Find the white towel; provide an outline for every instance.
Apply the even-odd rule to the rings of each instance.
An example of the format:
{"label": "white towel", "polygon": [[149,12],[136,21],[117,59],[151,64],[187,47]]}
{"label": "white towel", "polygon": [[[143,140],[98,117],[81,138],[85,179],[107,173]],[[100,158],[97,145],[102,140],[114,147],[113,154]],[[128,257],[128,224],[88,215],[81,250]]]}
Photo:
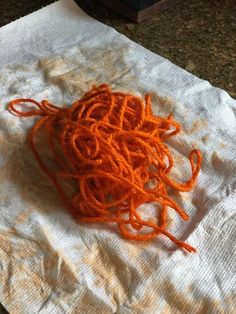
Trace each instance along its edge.
{"label": "white towel", "polygon": [[[236,103],[225,91],[211,86],[207,81],[201,80],[176,66],[167,60],[134,43],[121,34],[89,17],[71,0],[62,0],[1,28],[0,33],[0,253],[0,300],[10,313],[123,313],[235,313],[236,295]],[[70,104],[93,86],[93,84],[109,83],[116,90],[127,91],[142,96],[149,91],[152,95],[154,113],[165,116],[173,112],[175,119],[183,125],[183,132],[168,142],[176,158],[175,180],[186,180],[190,172],[187,157],[193,147],[201,149],[203,156],[202,169],[193,192],[174,194],[177,201],[190,215],[189,223],[180,221],[176,215],[171,214],[176,223],[169,227],[177,237],[197,248],[197,254],[185,253],[160,236],[150,242],[138,243],[121,238],[115,225],[77,224],[63,206],[48,178],[42,173],[34,159],[27,143],[27,134],[35,119],[18,118],[8,112],[6,106],[10,100],[21,97],[30,97],[38,100],[47,99],[59,105]],[[173,249],[169,250],[163,249],[163,241]],[[146,206],[147,211],[152,204]]]}

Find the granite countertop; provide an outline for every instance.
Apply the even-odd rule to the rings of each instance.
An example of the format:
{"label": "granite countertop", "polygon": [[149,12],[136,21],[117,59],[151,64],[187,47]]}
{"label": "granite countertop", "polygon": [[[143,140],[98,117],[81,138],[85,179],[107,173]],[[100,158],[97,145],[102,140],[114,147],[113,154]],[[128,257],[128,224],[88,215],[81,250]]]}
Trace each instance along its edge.
{"label": "granite countertop", "polygon": [[[223,0],[219,1],[201,0],[182,1],[169,9],[139,24],[134,23],[92,0],[77,0],[80,6],[89,14],[100,21],[113,27],[134,41],[169,60],[199,77],[207,80],[213,85],[224,89],[231,94],[232,97],[236,98],[236,9],[235,0]],[[0,27],[16,19],[53,2],[53,0],[39,0],[35,1],[21,0],[0,0]]]}
{"label": "granite countertop", "polygon": [[199,77],[207,80],[213,85],[224,89],[231,94],[232,97],[236,98],[236,9],[235,0],[223,0],[219,1],[201,0],[182,1],[174,6],[142,23],[138,24],[133,23],[108,9],[95,4],[93,0],[77,0],[81,7],[88,13],[100,21],[113,27],[134,41],[142,45],[152,51],[168,59],[179,66]]}
{"label": "granite countertop", "polygon": [[[79,5],[89,14],[100,21],[113,27],[134,41],[140,44],[154,52],[170,60],[177,65],[184,68],[198,77],[208,80],[212,84],[225,90],[230,93],[232,97],[236,98],[236,11],[235,0],[223,0],[219,1],[203,0],[199,0],[183,1],[178,4],[140,24],[136,24],[104,7],[98,4],[93,0],[78,0]],[[55,1],[52,0],[39,0],[35,1],[21,0],[0,0],[0,27],[18,18],[28,14],[44,6]],[[0,307],[0,314],[5,313]]]}

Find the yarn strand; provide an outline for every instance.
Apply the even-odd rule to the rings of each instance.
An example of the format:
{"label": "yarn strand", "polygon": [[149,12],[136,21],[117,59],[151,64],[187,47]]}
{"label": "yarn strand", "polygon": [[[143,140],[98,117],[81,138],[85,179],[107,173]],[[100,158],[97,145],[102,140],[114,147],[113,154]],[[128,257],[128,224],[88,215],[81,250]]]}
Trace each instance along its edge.
{"label": "yarn strand", "polygon": [[[155,117],[152,111],[150,95],[146,95],[144,101],[139,97],[126,93],[112,91],[108,85],[103,84],[97,87],[95,86],[80,99],[75,101],[70,108],[66,107],[58,107],[44,99],[41,103],[29,98],[22,98],[14,100],[9,103],[9,111],[20,117],[27,117],[40,116],[29,133],[29,142],[35,158],[43,172],[49,177],[61,198],[64,205],[78,222],[89,223],[116,223],[122,236],[126,239],[140,241],[150,240],[160,235],[164,236],[180,247],[190,252],[197,251],[191,245],[179,240],[167,231],[168,219],[168,212],[171,208],[184,220],[188,220],[189,216],[168,194],[169,188],[182,192],[190,191],[194,186],[201,167],[202,159],[201,151],[195,149],[190,153],[189,158],[192,174],[186,182],[176,182],[170,177],[174,166],[174,159],[165,141],[181,132],[181,127],[170,114],[167,118]],[[46,143],[54,166],[50,167],[45,160],[44,154],[37,143],[37,139],[40,134],[44,134]],[[157,203],[156,216],[151,219],[145,219],[141,205],[151,202]],[[71,188],[68,193],[68,183]]]}

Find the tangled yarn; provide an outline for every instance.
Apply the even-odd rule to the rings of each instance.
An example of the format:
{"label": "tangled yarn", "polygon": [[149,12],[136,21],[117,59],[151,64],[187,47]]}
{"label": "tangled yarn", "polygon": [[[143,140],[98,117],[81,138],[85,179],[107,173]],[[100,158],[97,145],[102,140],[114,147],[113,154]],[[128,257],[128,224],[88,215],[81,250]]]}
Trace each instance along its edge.
{"label": "tangled yarn", "polygon": [[[168,188],[186,192],[192,189],[200,170],[202,157],[199,150],[194,150],[190,153],[189,158],[193,176],[185,183],[177,183],[170,178],[169,174],[175,163],[168,147],[164,141],[180,132],[181,128],[170,114],[166,119],[152,114],[150,95],[145,95],[145,102],[138,97],[125,93],[112,91],[108,85],[104,84],[98,87],[94,87],[79,100],[75,101],[70,108],[58,107],[45,100],[40,103],[32,99],[17,99],[10,102],[8,110],[21,117],[41,116],[30,131],[29,140],[33,153],[39,165],[51,180],[59,194],[65,206],[78,221],[89,223],[116,223],[122,235],[128,239],[142,241],[152,239],[159,235],[164,235],[179,246],[191,252],[195,252],[194,248],[188,244],[177,239],[167,230],[167,213],[170,208],[174,209],[183,220],[188,220],[188,215],[168,194]],[[35,140],[39,132],[45,132],[45,137],[55,168],[47,166]],[[158,204],[156,222],[143,219],[139,209],[140,205],[149,202],[154,202]],[[25,111],[16,108],[20,104],[23,109],[25,103],[31,103],[37,108]],[[71,179],[73,191],[69,193],[63,182]]]}

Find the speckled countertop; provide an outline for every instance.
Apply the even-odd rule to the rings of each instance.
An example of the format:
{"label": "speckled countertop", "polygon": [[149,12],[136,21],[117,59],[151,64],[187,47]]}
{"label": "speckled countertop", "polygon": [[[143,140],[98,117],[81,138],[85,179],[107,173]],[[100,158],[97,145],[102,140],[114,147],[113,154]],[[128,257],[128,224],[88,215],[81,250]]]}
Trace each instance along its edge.
{"label": "speckled countertop", "polygon": [[183,1],[167,10],[140,24],[134,24],[116,14],[110,14],[110,11],[104,7],[100,8],[91,0],[80,0],[81,6],[91,15],[101,21],[113,27],[134,41],[140,44],[154,52],[170,60],[174,63],[201,78],[208,80],[212,85],[225,89],[236,99],[236,4],[235,0],[223,0],[219,1],[205,0],[202,1],[196,0]]}
{"label": "speckled countertop", "polygon": [[[140,44],[154,52],[170,60],[177,65],[185,69],[199,77],[207,80],[214,85],[224,89],[230,93],[232,97],[236,98],[236,7],[235,0],[222,0],[218,1],[206,0],[189,0],[183,1],[178,4],[140,24],[136,24],[104,7],[100,5],[96,4],[94,0],[78,0],[82,8],[89,14],[102,22],[107,24],[113,27],[134,41]],[[55,1],[49,0],[39,0],[35,1],[21,0],[0,0],[0,27],[18,18],[34,11]],[[0,314],[5,313],[0,306]]]}
{"label": "speckled countertop", "polygon": [[[184,0],[178,4],[140,24],[134,24],[127,19],[98,4],[93,0],[78,0],[81,7],[88,13],[102,22],[110,25],[128,37],[154,52],[169,59],[174,63],[201,78],[208,80],[211,84],[224,89],[236,99],[236,5],[235,0],[222,0],[218,1],[206,0]],[[21,0],[0,0],[0,26],[20,17],[36,10],[47,4],[55,2],[51,0],[39,0],[35,1]]]}

